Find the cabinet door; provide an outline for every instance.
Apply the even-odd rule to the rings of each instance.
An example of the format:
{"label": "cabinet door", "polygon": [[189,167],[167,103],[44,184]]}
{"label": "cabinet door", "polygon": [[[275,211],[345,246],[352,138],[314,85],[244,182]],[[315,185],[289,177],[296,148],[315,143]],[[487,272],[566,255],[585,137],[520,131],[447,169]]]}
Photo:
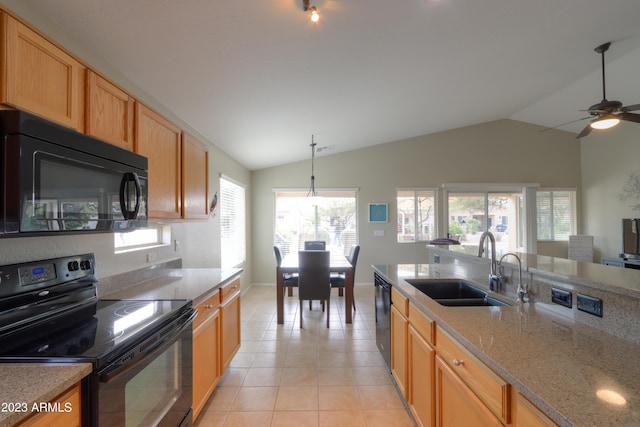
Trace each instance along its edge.
{"label": "cabinet door", "polygon": [[5,47],[2,51],[3,77],[2,81],[1,102],[8,105],[34,113],[79,131],[84,132],[84,79],[85,67],[72,57],[28,27],[7,14],[2,12]]}
{"label": "cabinet door", "polygon": [[197,218],[204,219],[208,218],[209,213],[208,196],[208,150],[207,146],[186,133],[183,133],[182,152],[182,187],[183,199],[182,206],[184,218],[191,219]]}
{"label": "cabinet door", "polygon": [[211,395],[220,378],[219,347],[220,313],[217,308],[211,313],[206,310],[197,316],[205,316],[205,319],[193,330],[193,419],[196,419]]}
{"label": "cabinet door", "polygon": [[435,374],[435,350],[420,334],[412,325],[409,325],[408,332],[408,397],[407,401],[415,420],[420,427],[430,427],[434,426],[435,420],[435,396],[434,392]]}
{"label": "cabinet door", "polygon": [[135,146],[135,151],[148,158],[148,188],[149,218],[181,218],[181,132],[179,128],[161,116],[139,102],[135,102],[135,127],[136,131]]}
{"label": "cabinet door", "polygon": [[[62,409],[58,412],[41,412],[33,415],[16,425],[20,427],[81,427],[82,423],[81,412],[81,385],[77,383],[51,401]],[[69,408],[69,412],[65,411]]]}
{"label": "cabinet door", "polygon": [[133,151],[133,127],[134,99],[125,92],[113,84],[92,71],[88,69],[87,74],[86,133],[118,146]]}
{"label": "cabinet door", "polygon": [[392,338],[391,345],[391,371],[399,389],[406,401],[407,398],[407,335],[408,321],[401,313],[393,303],[391,306],[391,334]]}
{"label": "cabinet door", "polygon": [[517,418],[516,427],[554,427],[558,425],[554,422],[527,399],[518,392],[517,403],[517,407],[516,412]]}
{"label": "cabinet door", "polygon": [[438,356],[436,356],[435,366],[436,372],[436,427],[458,427],[462,426],[487,427],[502,427],[503,424],[499,420],[466,385],[448,365]]}
{"label": "cabinet door", "polygon": [[223,302],[221,306],[221,373],[224,373],[229,364],[239,348],[241,343],[240,328],[240,294],[238,291],[236,294]]}

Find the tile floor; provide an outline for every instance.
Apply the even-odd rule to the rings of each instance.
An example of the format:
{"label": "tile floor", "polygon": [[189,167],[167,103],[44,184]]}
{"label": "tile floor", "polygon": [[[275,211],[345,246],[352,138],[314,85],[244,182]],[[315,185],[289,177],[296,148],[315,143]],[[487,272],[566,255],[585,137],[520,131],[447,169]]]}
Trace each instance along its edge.
{"label": "tile floor", "polygon": [[254,286],[241,296],[242,346],[194,425],[201,427],[229,426],[362,427],[413,427],[414,423],[406,409],[375,345],[374,285],[359,285],[355,288],[356,310],[351,326],[344,323],[344,298],[338,297],[337,289],[332,291],[330,327],[326,329],[326,318],[317,300],[310,312],[306,301],[303,310],[303,329],[299,328],[299,303],[295,290],[293,298],[285,296],[285,324],[276,324],[276,296],[274,286]]}

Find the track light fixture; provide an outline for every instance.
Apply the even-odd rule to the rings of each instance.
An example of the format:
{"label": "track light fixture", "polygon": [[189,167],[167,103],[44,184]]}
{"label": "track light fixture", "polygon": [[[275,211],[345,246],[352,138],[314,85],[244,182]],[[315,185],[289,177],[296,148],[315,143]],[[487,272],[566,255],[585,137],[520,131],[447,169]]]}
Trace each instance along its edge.
{"label": "track light fixture", "polygon": [[316,7],[314,6],[310,6],[309,1],[309,0],[303,0],[304,12],[309,11],[311,14],[311,20],[316,23],[319,19],[319,14]]}

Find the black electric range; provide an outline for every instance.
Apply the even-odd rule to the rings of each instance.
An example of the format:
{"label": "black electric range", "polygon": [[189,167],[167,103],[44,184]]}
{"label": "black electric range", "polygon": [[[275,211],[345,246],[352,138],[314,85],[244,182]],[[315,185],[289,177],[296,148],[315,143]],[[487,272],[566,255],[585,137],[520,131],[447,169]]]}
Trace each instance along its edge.
{"label": "black electric range", "polygon": [[[83,412],[89,412],[82,425],[117,425],[124,417],[128,424],[161,425],[191,425],[191,325],[196,313],[190,300],[113,300],[97,298],[94,254],[81,255],[0,267],[0,362],[89,362],[93,364],[93,372],[83,385]],[[144,387],[150,387],[159,392],[145,395]]]}

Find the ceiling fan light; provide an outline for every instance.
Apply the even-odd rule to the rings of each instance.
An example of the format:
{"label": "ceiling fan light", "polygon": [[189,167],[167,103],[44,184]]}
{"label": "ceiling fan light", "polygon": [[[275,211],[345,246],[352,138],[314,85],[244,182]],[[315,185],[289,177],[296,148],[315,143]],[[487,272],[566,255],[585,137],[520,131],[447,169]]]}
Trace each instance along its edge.
{"label": "ceiling fan light", "polygon": [[617,118],[612,116],[605,116],[605,117],[598,119],[595,120],[591,122],[590,126],[595,129],[608,129],[617,125],[620,121],[621,120]]}

